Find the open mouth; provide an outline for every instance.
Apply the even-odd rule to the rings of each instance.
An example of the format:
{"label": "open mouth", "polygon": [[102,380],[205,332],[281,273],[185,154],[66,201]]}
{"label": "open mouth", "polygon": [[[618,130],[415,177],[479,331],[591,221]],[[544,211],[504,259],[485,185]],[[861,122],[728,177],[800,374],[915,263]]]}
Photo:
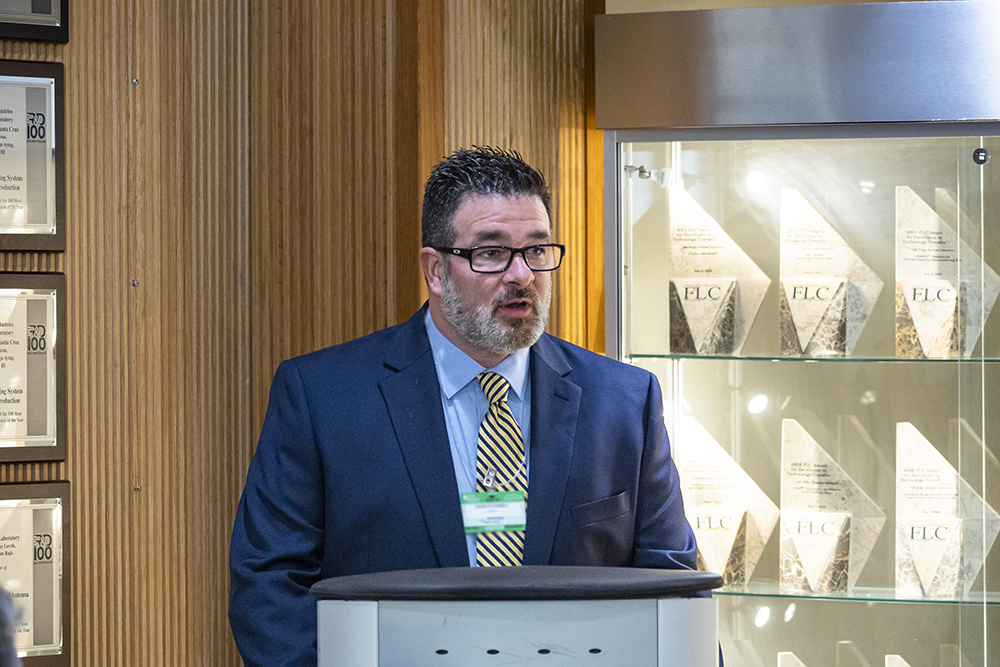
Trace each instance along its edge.
{"label": "open mouth", "polygon": [[516,300],[505,301],[500,304],[499,311],[511,317],[523,317],[529,315],[533,310],[533,302],[529,299],[514,299]]}
{"label": "open mouth", "polygon": [[520,293],[509,293],[497,300],[494,312],[498,312],[503,314],[510,318],[517,319],[523,318],[531,315],[536,311],[534,295],[529,290],[521,290]]}

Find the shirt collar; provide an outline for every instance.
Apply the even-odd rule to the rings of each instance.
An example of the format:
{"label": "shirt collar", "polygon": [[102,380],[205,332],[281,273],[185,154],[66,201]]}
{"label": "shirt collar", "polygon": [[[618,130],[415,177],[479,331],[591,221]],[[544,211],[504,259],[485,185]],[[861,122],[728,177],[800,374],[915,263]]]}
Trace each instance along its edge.
{"label": "shirt collar", "polygon": [[452,399],[454,395],[475,379],[481,371],[490,370],[503,376],[511,385],[511,389],[519,399],[523,399],[528,375],[529,348],[520,349],[507,357],[499,364],[491,369],[486,369],[450,341],[438,330],[428,308],[424,320],[431,346],[439,381],[447,399]]}

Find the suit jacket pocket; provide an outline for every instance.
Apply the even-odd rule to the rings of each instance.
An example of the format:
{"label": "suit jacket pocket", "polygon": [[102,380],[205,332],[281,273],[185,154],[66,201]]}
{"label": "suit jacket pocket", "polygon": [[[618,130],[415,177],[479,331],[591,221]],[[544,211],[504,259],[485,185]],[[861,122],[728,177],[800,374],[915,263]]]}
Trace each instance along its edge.
{"label": "suit jacket pocket", "polygon": [[616,495],[599,500],[582,504],[571,508],[572,521],[574,526],[578,527],[602,521],[620,516],[630,511],[629,498],[628,493],[624,491]]}

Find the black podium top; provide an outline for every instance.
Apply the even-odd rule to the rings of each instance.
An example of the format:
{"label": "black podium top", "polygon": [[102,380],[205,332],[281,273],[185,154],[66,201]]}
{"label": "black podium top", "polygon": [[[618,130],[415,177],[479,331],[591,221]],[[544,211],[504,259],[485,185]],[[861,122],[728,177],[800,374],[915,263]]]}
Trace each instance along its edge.
{"label": "black podium top", "polygon": [[717,574],[693,571],[638,568],[553,566],[522,566],[518,567],[467,567],[396,571],[346,576],[327,579],[316,583],[310,590],[321,599],[344,600],[410,600],[433,601],[635,599],[689,597],[722,586],[722,578]]}

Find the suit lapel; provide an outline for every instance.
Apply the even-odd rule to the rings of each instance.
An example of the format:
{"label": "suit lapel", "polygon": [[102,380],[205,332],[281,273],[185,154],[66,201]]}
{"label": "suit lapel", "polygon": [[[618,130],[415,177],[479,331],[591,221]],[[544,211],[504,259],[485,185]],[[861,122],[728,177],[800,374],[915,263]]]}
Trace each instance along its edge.
{"label": "suit lapel", "polygon": [[386,356],[385,365],[396,372],[379,382],[400,448],[432,540],[440,567],[468,566],[468,556],[454,470],[440,396],[440,390],[429,342],[424,327],[423,308],[399,329],[397,337]]}
{"label": "suit lapel", "polygon": [[572,370],[563,353],[545,334],[532,348],[530,364],[532,405],[529,479],[527,520],[523,561],[525,565],[545,565],[549,563],[570,469],[580,405],[581,388],[564,378]]}

